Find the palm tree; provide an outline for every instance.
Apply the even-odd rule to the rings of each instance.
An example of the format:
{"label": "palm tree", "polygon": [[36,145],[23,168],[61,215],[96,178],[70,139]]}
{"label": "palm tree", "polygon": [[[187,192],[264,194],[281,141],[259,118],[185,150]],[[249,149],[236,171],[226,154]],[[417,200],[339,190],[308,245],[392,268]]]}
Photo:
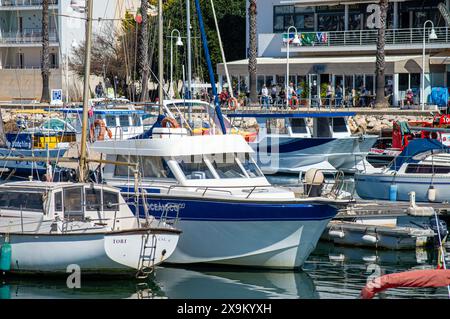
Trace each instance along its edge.
{"label": "palm tree", "polygon": [[257,94],[256,85],[257,81],[256,77],[257,71],[257,19],[256,14],[257,16],[257,6],[256,4],[257,0],[250,0],[248,11],[249,15],[249,55],[248,53],[249,59],[249,77],[250,99],[253,104],[257,101]]}
{"label": "palm tree", "polygon": [[376,77],[376,96],[375,107],[380,108],[389,107],[385,97],[385,90],[384,92],[385,84],[385,42],[386,20],[388,8],[388,0],[380,0],[380,27],[378,30],[377,40],[376,63],[376,67],[375,71]]}
{"label": "palm tree", "polygon": [[149,38],[148,27],[148,14],[147,16],[148,8],[148,0],[141,0],[140,12],[142,16],[142,21],[138,30],[138,71],[141,77],[141,96],[140,100],[145,102],[148,98],[148,83],[149,73],[148,48],[148,42]]}
{"label": "palm tree", "polygon": [[43,0],[42,3],[42,49],[41,64],[42,86],[42,92],[40,102],[43,103],[49,103],[50,101],[49,79],[50,71],[50,64],[49,41],[49,0]]}

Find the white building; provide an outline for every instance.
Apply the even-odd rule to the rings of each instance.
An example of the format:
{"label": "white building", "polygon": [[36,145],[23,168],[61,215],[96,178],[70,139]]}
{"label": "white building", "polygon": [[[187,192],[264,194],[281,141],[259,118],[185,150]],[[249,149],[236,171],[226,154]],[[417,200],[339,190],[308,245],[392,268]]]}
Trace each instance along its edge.
{"label": "white building", "polygon": [[[0,0],[0,100],[7,101],[18,99],[35,99],[39,100],[42,92],[41,68],[42,35],[41,31],[42,17],[42,0]],[[69,71],[67,65],[67,58],[71,53],[73,46],[83,43],[85,36],[85,22],[82,18],[84,14],[73,11],[70,5],[71,0],[50,0],[50,8],[49,27],[51,71],[50,84],[50,89],[62,89],[65,96],[69,90],[69,96],[79,96],[81,87],[80,79]],[[114,19],[119,19],[123,17],[126,10],[135,12],[139,1],[135,0],[94,0],[93,21],[93,32],[111,32],[120,21]]]}
{"label": "white building", "polygon": [[[302,45],[290,45],[290,81],[297,85],[303,82],[309,85],[314,79],[319,83],[331,83],[334,88],[341,86],[345,97],[353,88],[358,92],[363,86],[374,95],[375,89],[375,58],[377,35],[377,29],[370,28],[374,18],[373,4],[378,1],[332,0],[259,0],[257,9],[258,57],[257,80],[259,93],[263,83],[269,86],[275,83],[283,87],[286,82],[286,49],[287,31],[290,26],[296,26]],[[389,3],[386,37],[386,92],[392,93],[392,104],[398,105],[404,98],[406,92],[409,88],[414,92],[416,101],[420,101],[420,93],[422,66],[422,55],[424,32],[424,22],[430,20],[434,23],[437,40],[428,40],[431,24],[426,24],[425,95],[428,99],[432,87],[450,87],[450,70],[449,66],[450,38],[448,26],[437,5],[442,2],[449,9],[450,0],[396,0]],[[235,89],[241,92],[248,87],[248,60],[232,61],[228,65]],[[225,74],[223,64],[218,64],[219,82],[225,83]],[[290,40],[294,38],[295,28],[290,28]],[[247,18],[247,48],[248,46],[248,16]]]}

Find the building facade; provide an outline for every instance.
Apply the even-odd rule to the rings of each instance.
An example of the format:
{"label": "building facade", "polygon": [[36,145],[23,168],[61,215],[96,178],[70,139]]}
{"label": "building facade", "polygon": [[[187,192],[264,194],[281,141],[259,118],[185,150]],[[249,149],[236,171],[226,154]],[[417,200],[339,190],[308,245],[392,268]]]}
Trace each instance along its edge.
{"label": "building facade", "polygon": [[[257,88],[259,93],[263,84],[270,86],[274,84],[284,87],[286,83],[287,41],[291,42],[289,49],[289,81],[298,86],[303,85],[310,86],[315,79],[318,84],[330,83],[335,90],[339,85],[345,97],[353,91],[359,94],[364,87],[372,96],[375,91],[375,59],[377,36],[377,10],[376,1],[332,0],[258,0],[257,21],[258,66]],[[450,69],[449,65],[450,49],[450,38],[448,25],[438,6],[449,8],[450,0],[400,0],[389,2],[386,36],[386,65],[385,90],[392,104],[397,106],[404,100],[407,90],[413,90],[415,102],[420,103],[422,69],[425,69],[425,99],[427,100],[433,87],[450,87]],[[227,63],[232,79],[234,90],[242,93],[248,86],[248,60]],[[220,86],[227,82],[223,65],[219,63],[218,68]],[[429,20],[433,23],[437,38],[430,41],[431,23],[423,24]],[[425,40],[425,67],[422,67],[424,36]],[[299,38],[299,44],[292,44],[296,31]],[[248,46],[248,18],[247,20],[247,48]]]}
{"label": "building facade", "polygon": [[[39,100],[42,92],[41,69],[42,35],[42,0],[0,0],[0,101],[27,100]],[[50,57],[51,68],[50,89],[62,89],[64,97],[77,99],[82,89],[79,77],[70,71],[68,65],[68,60],[74,47],[84,42],[85,36],[85,26],[84,13],[75,12],[71,7],[71,0],[49,0],[50,4],[49,27]],[[138,0],[95,0],[93,6],[93,32],[111,32],[120,21],[126,11],[137,11]]]}

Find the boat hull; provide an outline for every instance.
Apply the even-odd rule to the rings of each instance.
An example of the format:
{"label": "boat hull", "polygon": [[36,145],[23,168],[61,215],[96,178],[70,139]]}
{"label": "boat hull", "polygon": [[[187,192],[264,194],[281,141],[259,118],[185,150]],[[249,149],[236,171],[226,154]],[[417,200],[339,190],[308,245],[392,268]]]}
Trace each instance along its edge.
{"label": "boat hull", "polygon": [[377,136],[367,136],[363,137],[329,138],[292,138],[288,137],[272,138],[267,138],[257,143],[250,144],[257,154],[256,158],[258,164],[265,174],[285,173],[295,173],[304,172],[312,167],[327,170],[336,170],[353,171],[357,169],[377,139]]}
{"label": "boat hull", "polygon": [[[137,232],[135,233],[125,233],[109,234],[101,233],[95,234],[47,235],[25,234],[9,234],[9,242],[11,246],[11,273],[68,273],[68,267],[75,265],[80,267],[81,274],[99,273],[120,274],[127,272],[134,275],[138,267],[144,233]],[[155,234],[157,244],[155,254],[155,266],[165,260],[175,249],[178,239],[178,234],[162,234]],[[6,238],[2,236],[0,240],[0,245],[4,244]]]}
{"label": "boat hull", "polygon": [[[210,200],[204,199],[177,199],[147,198],[147,205],[150,214],[159,219],[164,213],[169,217],[175,218],[178,214],[179,220],[177,225],[182,231],[178,245],[173,255],[167,259],[167,263],[181,264],[204,263],[221,264],[237,266],[282,269],[293,269],[301,267],[315,247],[321,235],[327,224],[337,213],[337,208],[330,205],[310,202],[304,203],[282,203]],[[144,214],[144,208],[140,205],[140,214]],[[133,211],[133,205],[130,201],[130,207]]]}
{"label": "boat hull", "polygon": [[447,201],[450,197],[450,177],[442,177],[416,174],[414,176],[403,174],[390,175],[382,174],[371,174],[357,173],[355,176],[355,188],[358,195],[359,196],[364,199],[390,200],[390,185],[397,185],[397,201],[409,201],[409,193],[414,191],[416,195],[416,201],[421,202],[429,202],[428,195],[428,190],[432,184],[436,191],[435,202],[442,202]]}

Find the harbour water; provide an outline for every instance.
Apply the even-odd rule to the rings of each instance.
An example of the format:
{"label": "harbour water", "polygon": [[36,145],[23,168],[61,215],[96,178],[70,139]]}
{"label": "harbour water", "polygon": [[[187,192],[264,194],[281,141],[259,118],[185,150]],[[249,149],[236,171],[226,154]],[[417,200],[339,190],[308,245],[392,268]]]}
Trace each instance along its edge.
{"label": "harbour water", "polygon": [[[110,279],[81,278],[81,287],[73,289],[67,287],[65,278],[44,279],[41,277],[5,278],[0,288],[0,299],[48,298],[125,299],[152,298],[201,299],[205,298],[270,299],[343,299],[352,299],[358,297],[369,276],[404,271],[414,269],[433,268],[436,264],[437,255],[430,250],[406,251],[385,251],[336,246],[321,241],[301,272],[283,271],[261,271],[244,269],[217,267],[192,267],[188,268],[160,267],[156,270],[155,277],[144,284],[140,284],[132,278]],[[434,289],[430,288],[412,289],[405,288],[388,290],[375,298],[448,298],[447,287]]]}

